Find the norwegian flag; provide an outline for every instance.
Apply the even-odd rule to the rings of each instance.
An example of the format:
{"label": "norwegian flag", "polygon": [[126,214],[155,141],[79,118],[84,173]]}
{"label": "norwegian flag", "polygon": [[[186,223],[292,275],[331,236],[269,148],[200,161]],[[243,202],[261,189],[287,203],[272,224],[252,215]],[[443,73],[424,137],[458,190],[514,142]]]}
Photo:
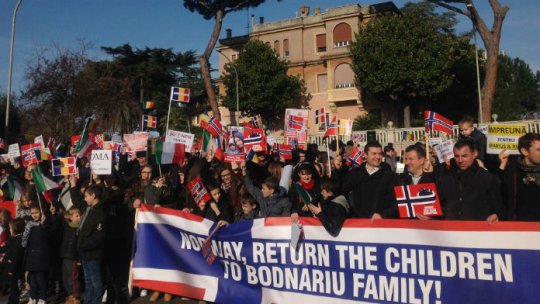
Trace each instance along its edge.
{"label": "norwegian flag", "polygon": [[336,119],[336,117],[335,117],[331,120],[333,121],[329,124],[327,129],[324,135],[324,137],[333,136],[337,136],[338,134],[338,127]]}
{"label": "norwegian flag", "polygon": [[327,115],[329,115],[329,113],[326,113],[326,111],[324,107],[319,110],[316,110],[315,113],[315,124],[318,125],[322,125],[326,128],[328,123],[327,119]]}
{"label": "norwegian flag", "polygon": [[450,120],[435,112],[431,111],[424,111],[425,132],[435,131],[439,131],[451,135],[453,134],[453,122]]}
{"label": "norwegian flag", "polygon": [[442,215],[442,211],[438,197],[436,187],[434,183],[425,183],[427,184],[422,184],[402,186],[398,186],[394,187],[395,194],[400,216],[402,218],[414,218],[418,213],[427,216],[438,216]]}
{"label": "norwegian flag", "polygon": [[279,155],[281,157],[286,160],[292,160],[292,146],[290,145],[281,144],[275,143],[274,145],[274,149],[275,153]]}
{"label": "norwegian flag", "polygon": [[212,246],[212,238],[216,232],[219,228],[218,224],[215,227],[204,241],[203,240],[202,247],[202,254],[207,263],[210,265],[213,263],[217,256],[216,255],[213,251]]}
{"label": "norwegian flag", "polygon": [[221,122],[214,116],[212,117],[211,117],[205,129],[207,131],[214,137],[216,138],[223,133],[223,128]]}
{"label": "norwegian flag", "polygon": [[303,117],[299,116],[291,115],[289,116],[288,125],[288,129],[297,130],[302,130],[304,126],[304,121]]}
{"label": "norwegian flag", "polygon": [[257,115],[251,118],[251,122],[254,128],[263,128],[262,119],[260,115],[261,114],[257,114]]}
{"label": "norwegian flag", "polygon": [[251,149],[256,152],[261,152],[266,151],[266,147],[267,143],[265,134],[263,130],[259,128],[249,129],[245,128],[244,131],[244,148],[247,152]]}
{"label": "norwegian flag", "polygon": [[358,167],[359,166],[364,162],[365,158],[365,152],[357,147],[355,147],[351,152],[349,156],[347,157],[346,162],[348,166]]}

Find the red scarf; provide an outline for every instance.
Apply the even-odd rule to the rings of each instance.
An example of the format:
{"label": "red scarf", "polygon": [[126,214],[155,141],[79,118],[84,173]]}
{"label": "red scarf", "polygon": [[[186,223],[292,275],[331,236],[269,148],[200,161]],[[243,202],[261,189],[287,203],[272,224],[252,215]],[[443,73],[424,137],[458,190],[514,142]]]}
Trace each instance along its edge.
{"label": "red scarf", "polygon": [[306,190],[311,190],[313,188],[315,184],[315,180],[313,179],[311,179],[311,181],[306,183],[301,180],[299,180],[300,185]]}

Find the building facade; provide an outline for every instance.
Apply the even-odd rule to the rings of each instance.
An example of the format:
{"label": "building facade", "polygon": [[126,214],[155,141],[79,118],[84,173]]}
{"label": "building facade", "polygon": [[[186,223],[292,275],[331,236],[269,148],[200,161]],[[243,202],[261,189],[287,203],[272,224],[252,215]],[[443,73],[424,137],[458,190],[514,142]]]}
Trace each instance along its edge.
{"label": "building facade", "polygon": [[[336,115],[341,119],[353,119],[367,113],[362,95],[355,85],[355,77],[351,67],[352,60],[349,48],[359,28],[367,23],[370,19],[379,14],[400,12],[392,1],[363,7],[356,4],[327,9],[324,13],[318,8],[314,9],[312,14],[310,7],[303,5],[295,18],[266,23],[261,16],[258,25],[252,20],[252,30],[249,35],[233,37],[230,30],[227,30],[227,38],[221,39],[217,50],[222,54],[219,58],[219,72],[221,76],[224,72],[223,66],[230,60],[235,61],[242,45],[250,39],[257,39],[263,41],[273,49],[277,57],[288,62],[288,74],[299,76],[305,83],[309,100],[309,129],[311,134],[322,132],[315,124],[315,111],[324,108],[332,113],[332,117]],[[229,113],[228,109],[223,109],[221,117],[234,123],[234,113]],[[219,92],[222,97],[225,93],[225,88],[220,84]]]}

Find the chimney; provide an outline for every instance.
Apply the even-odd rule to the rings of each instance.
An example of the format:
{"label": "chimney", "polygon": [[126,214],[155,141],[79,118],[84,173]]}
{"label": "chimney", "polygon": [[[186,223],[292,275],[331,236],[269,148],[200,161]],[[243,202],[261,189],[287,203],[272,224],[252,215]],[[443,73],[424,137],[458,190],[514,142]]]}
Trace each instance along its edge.
{"label": "chimney", "polygon": [[259,17],[260,24],[263,24],[264,22],[264,17],[260,16],[262,17]]}
{"label": "chimney", "polygon": [[309,6],[308,6],[304,4],[300,7],[300,11],[301,17],[308,17],[310,13],[310,9]]}
{"label": "chimney", "polygon": [[232,36],[232,29],[226,29],[226,38],[231,38]]}
{"label": "chimney", "polygon": [[315,7],[314,12],[314,16],[316,16],[320,15],[321,10],[320,7]]}

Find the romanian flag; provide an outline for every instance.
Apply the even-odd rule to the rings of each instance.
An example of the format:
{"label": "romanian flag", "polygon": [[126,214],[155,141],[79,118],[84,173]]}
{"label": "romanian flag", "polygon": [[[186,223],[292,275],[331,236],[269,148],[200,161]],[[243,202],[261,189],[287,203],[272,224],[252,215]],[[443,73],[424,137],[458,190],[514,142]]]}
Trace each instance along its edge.
{"label": "romanian flag", "polygon": [[68,157],[66,158],[61,158],[53,159],[52,162],[52,172],[53,176],[61,176],[72,175],[76,174],[76,159],[73,157]]}
{"label": "romanian flag", "polygon": [[170,100],[182,103],[189,103],[190,99],[190,89],[188,88],[175,87],[171,87],[171,91]]}
{"label": "romanian flag", "polygon": [[157,164],[183,164],[185,157],[185,146],[184,144],[165,142],[161,142],[157,141],[155,145],[155,155]]}
{"label": "romanian flag", "polygon": [[143,115],[143,125],[149,128],[156,128],[157,126],[157,117],[155,116],[147,115]]}
{"label": "romanian flag", "polygon": [[145,109],[150,110],[150,109],[154,109],[155,104],[154,103],[153,101],[146,101],[145,104]]}

